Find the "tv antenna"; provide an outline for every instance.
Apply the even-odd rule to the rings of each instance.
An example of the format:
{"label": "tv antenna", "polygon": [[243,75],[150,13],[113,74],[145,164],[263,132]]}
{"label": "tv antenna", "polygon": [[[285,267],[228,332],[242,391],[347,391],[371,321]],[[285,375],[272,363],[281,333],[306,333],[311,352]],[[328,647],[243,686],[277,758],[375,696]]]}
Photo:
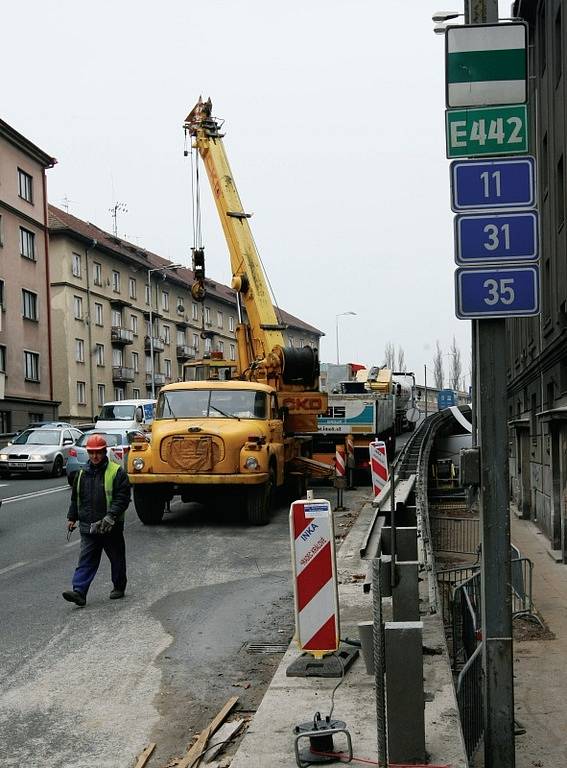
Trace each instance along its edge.
{"label": "tv antenna", "polygon": [[108,209],[113,219],[113,233],[115,237],[118,237],[118,213],[127,213],[128,211],[126,204],[118,202],[115,202],[112,207]]}

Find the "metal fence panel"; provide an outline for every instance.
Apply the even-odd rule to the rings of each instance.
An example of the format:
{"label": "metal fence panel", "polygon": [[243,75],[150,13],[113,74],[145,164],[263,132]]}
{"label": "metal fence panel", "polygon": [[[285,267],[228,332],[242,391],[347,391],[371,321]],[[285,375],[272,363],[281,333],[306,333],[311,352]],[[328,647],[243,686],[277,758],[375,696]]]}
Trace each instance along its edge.
{"label": "metal fence panel", "polygon": [[480,544],[480,524],[478,518],[442,516],[431,514],[429,519],[433,546],[434,551],[452,552],[466,554],[476,554]]}
{"label": "metal fence panel", "polygon": [[483,709],[483,680],[482,657],[483,643],[480,643],[460,673],[457,682],[457,697],[464,740],[468,759],[471,760],[481,741],[484,732]]}

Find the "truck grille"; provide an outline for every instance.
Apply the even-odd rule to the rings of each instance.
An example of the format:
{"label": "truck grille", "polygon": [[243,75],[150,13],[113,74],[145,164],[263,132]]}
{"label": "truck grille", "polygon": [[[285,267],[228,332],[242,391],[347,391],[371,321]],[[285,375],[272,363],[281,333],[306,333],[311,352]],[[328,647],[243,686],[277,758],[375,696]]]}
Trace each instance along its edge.
{"label": "truck grille", "polygon": [[173,469],[190,473],[199,473],[212,471],[215,464],[222,460],[224,451],[222,442],[219,438],[209,435],[190,436],[186,435],[174,435],[164,439],[161,444],[161,460],[165,462]]}

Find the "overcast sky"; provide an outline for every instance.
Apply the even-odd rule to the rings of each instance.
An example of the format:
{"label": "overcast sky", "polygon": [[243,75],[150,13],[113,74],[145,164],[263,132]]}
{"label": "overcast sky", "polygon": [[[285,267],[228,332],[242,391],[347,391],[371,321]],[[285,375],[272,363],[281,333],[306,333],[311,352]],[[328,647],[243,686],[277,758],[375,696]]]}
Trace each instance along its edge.
{"label": "overcast sky", "polygon": [[[376,0],[238,0],[164,0],[160,3],[143,0],[31,0],[4,5],[2,13],[2,118],[59,161],[48,174],[49,201],[80,217],[112,232],[110,209],[115,202],[127,204],[128,212],[118,216],[119,235],[176,262],[189,263],[192,244],[190,163],[183,156],[183,120],[200,95],[212,98],[214,115],[225,119],[225,146],[245,210],[254,213],[251,226],[279,306],[322,330],[321,360],[335,362],[337,314],[356,311],[356,316],[339,317],[341,362],[383,363],[386,342],[404,348],[406,364],[423,380],[423,365],[431,371],[436,339],[447,353],[455,335],[467,377],[470,369],[470,322],[454,318],[452,218],[444,134],[444,39],[433,33],[432,12],[444,7],[440,0],[409,0],[387,3]],[[202,189],[203,236],[209,277],[230,284],[229,258],[206,180]],[[446,7],[462,10],[462,0]],[[502,3],[501,17],[510,4]]]}

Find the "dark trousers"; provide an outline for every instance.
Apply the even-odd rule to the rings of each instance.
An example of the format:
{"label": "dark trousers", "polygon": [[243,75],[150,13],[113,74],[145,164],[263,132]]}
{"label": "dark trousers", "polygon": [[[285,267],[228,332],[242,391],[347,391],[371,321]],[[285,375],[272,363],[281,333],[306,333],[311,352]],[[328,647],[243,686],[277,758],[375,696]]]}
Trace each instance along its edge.
{"label": "dark trousers", "polygon": [[81,533],[81,546],[78,564],[73,577],[73,590],[86,595],[90,585],[96,574],[100,563],[102,552],[106,552],[111,564],[111,576],[114,588],[121,591],[125,590],[127,581],[126,574],[125,543],[122,525],[110,533],[104,534],[95,534]]}

